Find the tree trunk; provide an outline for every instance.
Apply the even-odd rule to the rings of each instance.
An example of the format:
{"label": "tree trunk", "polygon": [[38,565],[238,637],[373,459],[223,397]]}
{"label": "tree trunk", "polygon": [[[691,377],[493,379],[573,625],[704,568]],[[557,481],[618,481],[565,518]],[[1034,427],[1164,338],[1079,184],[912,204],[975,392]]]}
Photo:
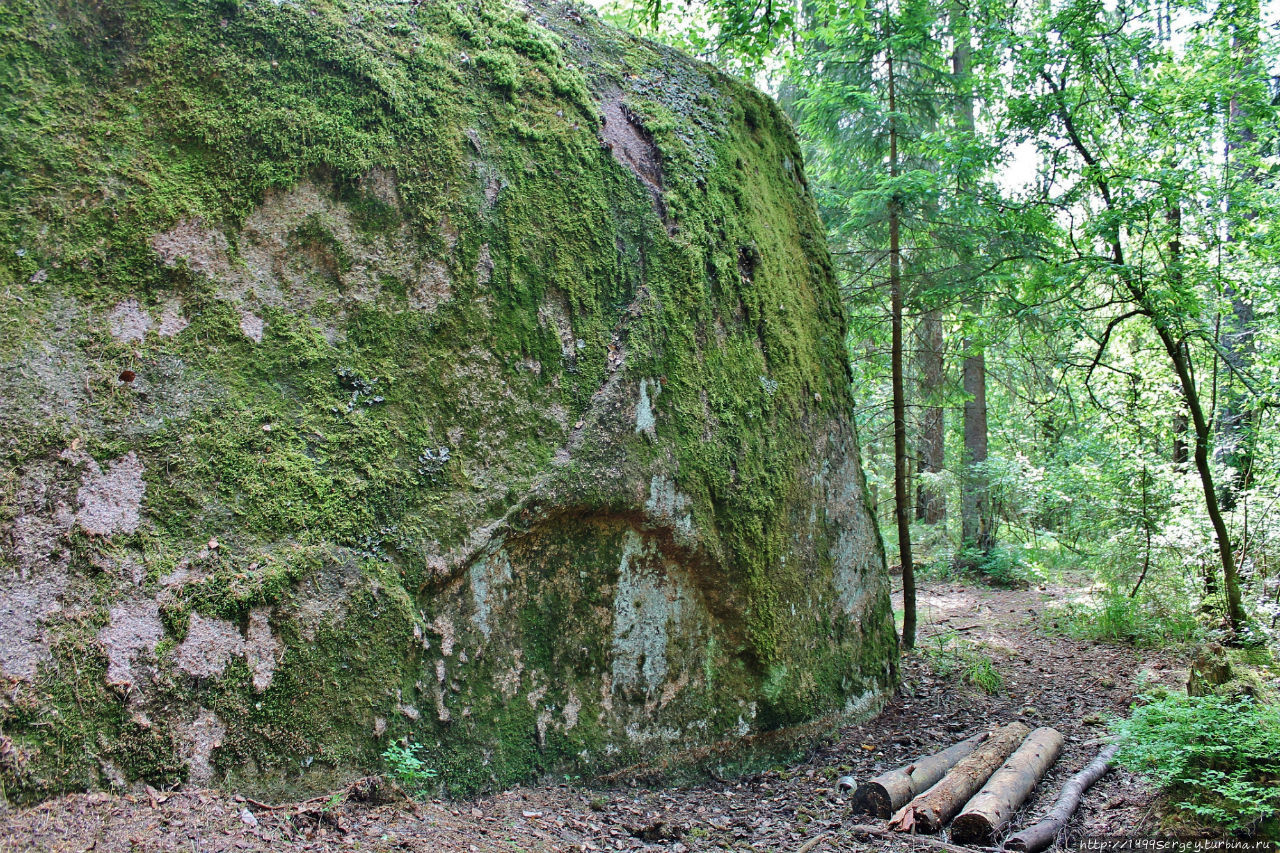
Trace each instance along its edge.
{"label": "tree trunk", "polygon": [[923,757],[910,764],[885,773],[857,786],[851,801],[852,813],[867,813],[886,819],[917,795],[927,790],[939,781],[957,762],[971,754],[975,748],[990,736],[986,733],[980,733],[931,756]]}
{"label": "tree trunk", "polygon": [[[937,475],[943,471],[945,446],[945,425],[944,410],[940,403],[944,392],[943,329],[940,309],[933,308],[923,314],[917,330],[921,401],[921,419],[919,435],[919,470],[922,475]],[[945,494],[937,484],[922,476],[917,491],[916,518],[928,524],[937,524],[945,520]]]}
{"label": "tree trunk", "polygon": [[974,797],[965,805],[964,810],[952,824],[952,841],[959,844],[989,844],[996,834],[1010,819],[1016,809],[1029,795],[1061,753],[1063,742],[1063,736],[1052,728],[1042,727],[1035,730]]}
{"label": "tree trunk", "polygon": [[[1111,247],[1111,261],[1121,283],[1127,290],[1131,301],[1143,315],[1149,318],[1172,364],[1190,415],[1195,435],[1194,459],[1204,495],[1206,508],[1214,530],[1219,552],[1227,601],[1227,614],[1233,634],[1239,634],[1245,622],[1234,555],[1214,484],[1209,458],[1211,427],[1205,414],[1191,370],[1191,355],[1188,342],[1171,327],[1169,320],[1149,298],[1144,285],[1140,285],[1127,272],[1121,227],[1118,219],[1110,223],[1107,239]],[[1104,204],[1109,211],[1114,211],[1115,203],[1106,177],[1097,167],[1099,162],[1072,129],[1070,137],[1073,145],[1087,165],[1095,169],[1093,179]],[[1068,128],[1073,128],[1071,116],[1060,88],[1055,90],[1059,103],[1059,117]],[[1181,264],[1178,260],[1170,268],[1170,284],[1176,284],[1181,278]],[[1052,79],[1045,77],[1047,83],[1053,87]]]}
{"label": "tree trunk", "polygon": [[938,833],[1031,732],[1023,723],[1015,722],[996,731],[972,753],[953,767],[944,778],[924,793],[916,797],[894,815],[889,824],[889,828],[902,832],[918,831],[928,834]]}
{"label": "tree trunk", "polygon": [[[1224,282],[1224,294],[1231,302],[1231,313],[1225,320],[1222,344],[1228,370],[1221,387],[1217,417],[1218,443],[1216,455],[1233,473],[1221,483],[1219,499],[1224,509],[1233,509],[1239,493],[1249,487],[1252,476],[1254,449],[1254,412],[1249,408],[1247,390],[1242,388],[1238,374],[1247,371],[1252,365],[1254,354],[1255,318],[1252,302],[1236,288],[1235,283],[1228,278]],[[1235,29],[1232,39],[1233,52],[1240,56],[1247,77],[1257,61],[1259,42],[1260,8],[1256,0],[1237,0],[1232,9]],[[1240,91],[1232,91],[1228,104],[1226,154],[1228,167],[1252,146],[1255,140],[1248,109],[1243,105]],[[1256,217],[1256,212],[1248,208],[1241,212],[1233,196],[1229,196],[1228,216],[1240,215],[1247,223]],[[1256,170],[1250,164],[1236,180],[1248,187],[1257,180]],[[1229,243],[1241,242],[1243,230],[1228,223],[1227,238]]]}
{"label": "tree trunk", "polygon": [[1181,469],[1185,466],[1189,459],[1188,446],[1186,438],[1189,427],[1189,421],[1186,413],[1180,409],[1173,416],[1173,443],[1172,462]]}
{"label": "tree trunk", "polygon": [[995,545],[989,490],[985,467],[988,455],[988,437],[985,392],[985,357],[972,339],[967,339],[966,346],[970,351],[963,364],[963,383],[967,399],[964,405],[964,474],[962,480],[962,546],[977,552],[979,556],[989,553]]}
{"label": "tree trunk", "polygon": [[[1233,632],[1239,632],[1244,622],[1244,616],[1234,554],[1227,529],[1223,519],[1209,461],[1210,425],[1201,405],[1197,387],[1191,374],[1190,352],[1186,343],[1175,339],[1163,322],[1153,316],[1157,332],[1172,362],[1195,432],[1194,459],[1205,497],[1206,509],[1214,529],[1219,551],[1227,602],[1227,614]],[[1169,276],[1175,286],[1181,284],[1183,275],[1180,234],[1181,230],[1181,210],[1179,205],[1174,205],[1167,216],[1175,231],[1169,245],[1170,251]],[[1118,242],[1115,252],[1120,253]],[[1207,596],[1212,594],[1207,587]]]}
{"label": "tree trunk", "polygon": [[1051,846],[1068,821],[1078,808],[1085,791],[1107,772],[1119,746],[1114,744],[1104,749],[1094,760],[1065,784],[1052,810],[1038,823],[1017,833],[1004,842],[1003,849],[1025,853],[1039,853]]}
{"label": "tree trunk", "polygon": [[[889,200],[891,328],[891,361],[894,433],[894,459],[895,510],[903,584],[904,612],[901,643],[905,649],[914,649],[916,629],[916,591],[910,535],[909,471],[907,449],[905,392],[903,370],[903,333],[902,326],[903,304],[900,239],[900,201],[896,195]],[[891,51],[887,56],[887,81],[889,106],[890,178],[896,178],[898,170],[894,60]]]}
{"label": "tree trunk", "polygon": [[1194,458],[1205,499],[1206,509],[1215,532],[1223,575],[1228,618],[1233,632],[1239,633],[1245,621],[1237,571],[1229,534],[1223,518],[1214,484],[1209,457],[1211,430],[1190,372],[1190,356],[1185,343],[1177,341],[1163,322],[1156,318],[1156,331],[1173,363],[1191,418],[1195,435]]}
{"label": "tree trunk", "polygon": [[[985,466],[988,445],[985,359],[981,344],[971,335],[964,340],[965,356],[962,371],[963,384],[966,400],[964,407],[964,454],[961,483],[961,543],[963,548],[975,550],[980,558],[994,547],[994,529]],[[954,48],[952,62],[953,78],[957,92],[957,129],[962,133],[972,134],[976,128],[972,90],[970,26],[967,9],[962,3],[954,2],[950,10]],[[967,300],[969,312],[974,318],[981,314],[982,302],[976,293]],[[962,256],[961,263],[966,266],[970,259]]]}
{"label": "tree trunk", "polygon": [[[1171,277],[1179,283],[1182,278],[1182,215],[1180,203],[1173,203],[1165,216],[1171,230],[1171,236],[1168,244],[1169,254],[1169,268]],[[1173,446],[1172,461],[1177,466],[1184,467],[1189,459],[1187,440],[1189,421],[1186,411],[1182,408],[1177,408],[1173,418]],[[1174,392],[1178,392],[1178,386],[1174,385]]]}

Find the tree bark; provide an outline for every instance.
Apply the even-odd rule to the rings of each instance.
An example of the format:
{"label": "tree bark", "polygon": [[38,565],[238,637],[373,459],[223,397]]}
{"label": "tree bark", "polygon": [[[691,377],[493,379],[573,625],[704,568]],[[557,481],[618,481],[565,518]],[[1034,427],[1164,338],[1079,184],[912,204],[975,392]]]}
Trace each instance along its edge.
{"label": "tree bark", "polygon": [[1065,784],[1053,808],[1040,822],[1015,834],[1004,842],[1003,849],[1025,853],[1039,853],[1050,846],[1078,808],[1085,791],[1110,769],[1111,761],[1118,750],[1118,745],[1113,744],[1104,749],[1094,760]]}
{"label": "tree bark", "polygon": [[[985,359],[981,344],[970,334],[964,341],[965,356],[962,369],[963,385],[966,398],[964,406],[964,454],[961,483],[961,546],[985,556],[994,546],[994,528],[985,467],[988,449],[988,430],[985,394],[986,386]],[[972,134],[976,128],[972,90],[972,56],[968,12],[962,3],[954,2],[950,10],[954,47],[952,61],[953,78],[957,92],[957,129],[962,133]],[[972,317],[979,316],[982,309],[981,298],[975,294],[966,300]],[[967,251],[961,249],[962,264],[968,265]]]}
{"label": "tree bark", "polygon": [[[1225,510],[1234,508],[1238,494],[1251,485],[1254,451],[1254,412],[1248,407],[1247,390],[1241,390],[1238,375],[1250,369],[1254,356],[1255,317],[1252,303],[1229,278],[1224,281],[1224,294],[1230,301],[1231,311],[1226,320],[1222,340],[1224,359],[1228,366],[1219,401],[1217,422],[1218,444],[1215,455],[1234,473],[1221,482],[1219,500]],[[1259,47],[1260,7],[1256,0],[1237,0],[1232,6],[1235,30],[1232,37],[1232,49],[1241,57],[1246,77],[1256,62]],[[1253,146],[1255,139],[1248,110],[1242,102],[1241,91],[1231,92],[1228,103],[1226,153],[1228,168]],[[1228,211],[1229,216],[1241,215],[1246,222],[1256,218],[1256,212],[1246,207],[1242,214],[1234,196],[1229,196]],[[1257,180],[1256,170],[1250,164],[1236,180],[1247,187]],[[1231,244],[1243,240],[1242,229],[1229,221],[1226,240]]]}
{"label": "tree bark", "polygon": [[923,757],[908,765],[889,771],[859,785],[850,801],[853,813],[868,813],[886,819],[913,798],[933,786],[959,761],[971,754],[975,748],[989,737],[986,732],[973,736],[931,756]]}
{"label": "tree bark", "polygon": [[[903,297],[901,273],[900,226],[900,201],[896,194],[889,200],[891,327],[891,361],[894,433],[894,460],[895,512],[897,524],[899,550],[903,581],[904,613],[902,631],[902,646],[906,649],[914,649],[916,629],[916,590],[910,534],[909,474],[907,449],[905,392],[903,370]],[[890,178],[897,178],[898,168],[894,59],[891,50],[886,57],[889,110]]]}
{"label": "tree bark", "polygon": [[989,844],[996,834],[1009,820],[1016,809],[1029,795],[1061,753],[1063,738],[1060,733],[1050,727],[1042,727],[1035,730],[983,787],[964,807],[964,811],[953,821],[951,836],[953,842],[960,844]]}
{"label": "tree bark", "polygon": [[891,829],[901,832],[919,831],[928,834],[938,833],[1031,732],[1025,724],[1015,722],[997,730],[971,754],[957,763],[941,780],[924,793],[916,797],[894,815],[889,824]]}
{"label": "tree bark", "polygon": [[[1168,245],[1169,255],[1169,269],[1171,277],[1177,282],[1182,281],[1182,217],[1181,204],[1174,202],[1170,207],[1166,215],[1171,234]],[[1189,459],[1187,440],[1189,425],[1187,412],[1180,406],[1175,412],[1172,425],[1173,441],[1172,462],[1177,466],[1184,467]],[[1178,386],[1174,385],[1174,392],[1178,392]]]}
{"label": "tree bark", "polygon": [[[1227,601],[1227,615],[1233,631],[1238,632],[1243,624],[1244,616],[1233,550],[1220,507],[1220,496],[1215,487],[1209,460],[1210,424],[1202,409],[1197,387],[1191,373],[1190,352],[1185,342],[1176,340],[1162,322],[1156,319],[1157,332],[1173,363],[1195,432],[1195,463],[1205,497],[1207,511],[1214,529],[1219,549]],[[1183,279],[1181,232],[1181,207],[1175,203],[1167,216],[1174,233],[1169,243],[1170,257],[1169,277],[1175,286],[1181,286]],[[1214,594],[1211,578],[1206,577],[1206,598]]]}
{"label": "tree bark", "polygon": [[1189,459],[1188,447],[1186,437],[1189,427],[1189,422],[1186,413],[1180,409],[1173,417],[1173,443],[1172,462],[1181,469],[1185,466]]}
{"label": "tree bark", "polygon": [[966,348],[969,352],[963,362],[963,381],[966,398],[964,406],[964,473],[962,481],[962,546],[983,555],[989,553],[994,546],[993,521],[985,466],[988,456],[988,432],[985,393],[986,388],[985,356],[974,340],[966,339]]}
{"label": "tree bark", "polygon": [[[917,328],[918,358],[921,399],[921,418],[919,434],[919,470],[922,475],[942,473],[944,464],[945,442],[945,421],[944,410],[940,403],[943,393],[944,375],[943,346],[943,327],[940,309],[932,308],[924,313]],[[936,483],[922,476],[917,489],[916,518],[928,524],[937,524],[945,520],[945,495]]]}
{"label": "tree bark", "polygon": [[1206,509],[1215,533],[1223,574],[1223,581],[1226,594],[1227,615],[1233,632],[1239,633],[1245,620],[1234,553],[1216,493],[1209,457],[1211,430],[1190,371],[1190,356],[1186,344],[1175,339],[1172,333],[1158,317],[1154,317],[1156,330],[1172,362],[1190,413],[1195,436],[1194,459],[1205,500]]}

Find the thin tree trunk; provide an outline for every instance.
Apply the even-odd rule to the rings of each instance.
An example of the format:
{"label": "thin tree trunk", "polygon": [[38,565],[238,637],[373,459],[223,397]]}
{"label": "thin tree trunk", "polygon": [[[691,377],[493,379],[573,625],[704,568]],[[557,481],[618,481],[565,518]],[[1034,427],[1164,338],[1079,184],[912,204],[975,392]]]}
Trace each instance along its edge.
{"label": "thin tree trunk", "polygon": [[1207,511],[1215,533],[1222,567],[1228,618],[1233,632],[1239,632],[1245,621],[1234,554],[1229,534],[1222,515],[1210,465],[1211,428],[1203,410],[1196,387],[1190,373],[1189,356],[1185,343],[1177,342],[1162,321],[1156,320],[1156,331],[1172,361],[1182,389],[1184,399],[1190,412],[1195,435],[1194,461],[1200,478]]}
{"label": "thin tree trunk", "polygon": [[[1206,509],[1215,531],[1223,572],[1223,578],[1227,601],[1227,615],[1233,631],[1239,631],[1244,621],[1244,616],[1233,548],[1221,511],[1218,492],[1215,487],[1209,460],[1210,452],[1211,426],[1203,410],[1196,385],[1190,371],[1190,354],[1185,342],[1175,340],[1163,323],[1156,321],[1157,332],[1171,359],[1195,430],[1195,444],[1194,457],[1206,502]],[[1180,288],[1183,278],[1181,234],[1181,207],[1176,204],[1171,207],[1167,218],[1174,231],[1169,244],[1170,253],[1169,276],[1174,286]]]}
{"label": "thin tree trunk", "polygon": [[[901,643],[905,649],[914,649],[916,629],[916,591],[910,533],[909,481],[903,359],[903,332],[902,328],[903,300],[901,273],[900,227],[900,202],[896,195],[889,201],[891,326],[891,362],[894,432],[894,464],[895,508],[903,582],[904,612]],[[889,107],[890,177],[896,179],[898,168],[896,113],[896,86],[892,51],[887,56],[887,78]]]}
{"label": "thin tree trunk", "polygon": [[[919,470],[922,475],[938,475],[943,471],[945,446],[945,427],[944,408],[939,404],[943,393],[944,374],[942,317],[940,309],[934,308],[924,312],[917,329],[921,401],[921,420],[919,434]],[[945,496],[943,490],[927,477],[922,476],[918,484],[916,514],[917,520],[930,524],[937,524],[945,520]]]}
{"label": "thin tree trunk", "polygon": [[963,364],[963,382],[966,399],[964,406],[964,434],[965,470],[962,486],[962,544],[984,556],[994,547],[994,534],[989,491],[985,467],[988,455],[988,437],[985,392],[986,388],[985,357],[978,344],[970,338],[965,344],[970,351]]}
{"label": "thin tree trunk", "polygon": [[[1228,368],[1217,408],[1218,445],[1216,455],[1234,474],[1220,485],[1220,502],[1225,509],[1233,509],[1239,494],[1251,485],[1254,451],[1254,413],[1248,406],[1247,391],[1242,389],[1237,373],[1245,372],[1251,367],[1254,355],[1255,317],[1252,303],[1229,278],[1224,283],[1224,293],[1231,303],[1231,312],[1225,319],[1222,341],[1224,358]],[[1257,60],[1259,36],[1260,8],[1256,0],[1239,0],[1234,4],[1235,28],[1232,39],[1232,48],[1242,59],[1247,75]],[[1228,104],[1226,154],[1228,169],[1252,146],[1255,140],[1247,109],[1242,105],[1240,91],[1232,91]],[[1236,180],[1247,187],[1257,180],[1256,169],[1246,165]],[[1228,224],[1227,243],[1236,243],[1244,239],[1239,228]],[[1239,203],[1230,195],[1228,213],[1233,216],[1238,214]],[[1242,217],[1246,221],[1254,220],[1256,212],[1246,207]]]}
{"label": "thin tree trunk", "polygon": [[1188,445],[1186,438],[1189,427],[1189,421],[1186,413],[1180,409],[1173,416],[1173,443],[1172,462],[1181,469],[1185,466],[1189,459]]}
{"label": "thin tree trunk", "polygon": [[[1173,203],[1165,216],[1172,232],[1168,245],[1170,263],[1170,275],[1181,281],[1182,271],[1182,241],[1182,215],[1180,203]],[[1183,467],[1189,460],[1187,437],[1189,422],[1186,411],[1179,407],[1175,412],[1172,425],[1173,435],[1173,444],[1172,461],[1176,466]],[[1178,386],[1174,385],[1174,392],[1178,392]]]}
{"label": "thin tree trunk", "polygon": [[[1176,334],[1166,318],[1153,307],[1146,291],[1126,273],[1125,255],[1119,222],[1111,222],[1108,238],[1112,255],[1111,261],[1132,302],[1142,314],[1150,319],[1173,366],[1192,421],[1195,437],[1194,459],[1205,499],[1206,509],[1213,527],[1220,557],[1226,596],[1227,614],[1232,631],[1238,634],[1245,621],[1234,554],[1217,495],[1209,460],[1212,431],[1191,372],[1191,354],[1187,342]],[[1055,86],[1051,78],[1044,76],[1044,80],[1053,90],[1058,99],[1059,117],[1066,127],[1073,146],[1088,166],[1096,170],[1099,162],[1097,157],[1086,147],[1077,133],[1061,89]],[[1115,203],[1106,176],[1096,171],[1093,179],[1104,204],[1109,211],[1114,211]],[[1181,274],[1180,264],[1170,267],[1170,283],[1176,284]]]}
{"label": "thin tree trunk", "polygon": [[[985,465],[988,449],[985,357],[980,344],[971,335],[964,340],[965,356],[962,369],[963,386],[966,397],[964,408],[964,456],[961,483],[961,541],[963,547],[977,552],[980,558],[994,547],[994,529]],[[973,133],[976,127],[971,81],[972,65],[969,21],[964,3],[954,2],[950,10],[954,45],[952,69],[958,96],[957,128],[962,133]],[[967,300],[970,313],[975,317],[981,314],[982,304],[976,293]],[[963,256],[960,263],[967,265],[969,258]]]}

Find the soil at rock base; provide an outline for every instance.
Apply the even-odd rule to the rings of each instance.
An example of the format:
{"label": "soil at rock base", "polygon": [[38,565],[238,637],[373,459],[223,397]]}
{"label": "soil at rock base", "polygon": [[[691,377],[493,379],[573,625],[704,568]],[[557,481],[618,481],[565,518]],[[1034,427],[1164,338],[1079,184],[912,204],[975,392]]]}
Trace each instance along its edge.
{"label": "soil at rock base", "polygon": [[[930,849],[907,838],[867,838],[852,827],[883,821],[852,815],[835,782],[839,775],[870,776],[945,746],[986,727],[1014,720],[1057,727],[1067,739],[1063,755],[1013,823],[1021,826],[1049,808],[1062,782],[1089,761],[1100,748],[1107,715],[1126,713],[1139,679],[1176,688],[1185,684],[1184,662],[1175,654],[1048,637],[1036,628],[1051,602],[1081,592],[1062,587],[1000,590],[933,583],[922,586],[920,600],[922,649],[952,631],[983,648],[1004,678],[1004,691],[995,697],[936,674],[926,653],[903,658],[902,687],[876,718],[848,727],[797,764],[739,779],[676,789],[633,784],[607,788],[554,785],[515,788],[473,801],[412,803],[401,797],[379,806],[359,801],[361,786],[305,802],[268,807],[232,793],[209,790],[74,795],[8,813],[0,819],[0,851],[176,851],[210,853],[237,851],[543,851],[664,850],[681,853],[716,850],[821,851]],[[1070,831],[1084,836],[1154,832],[1153,793],[1125,770],[1116,770],[1090,789]]]}

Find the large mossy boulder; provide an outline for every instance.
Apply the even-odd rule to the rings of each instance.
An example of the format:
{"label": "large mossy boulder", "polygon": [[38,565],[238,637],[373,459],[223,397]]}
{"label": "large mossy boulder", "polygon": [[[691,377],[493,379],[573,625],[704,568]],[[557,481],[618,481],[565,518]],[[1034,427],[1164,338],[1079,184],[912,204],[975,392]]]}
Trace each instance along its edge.
{"label": "large mossy boulder", "polygon": [[453,793],[554,773],[587,774],[625,767],[737,761],[743,744],[772,742],[868,709],[892,682],[895,650],[882,549],[867,504],[852,420],[839,296],[792,132],[773,102],[702,63],[613,30],[567,4],[344,0],[7,0],[0,9],[0,695],[0,771],[11,798],[105,785],[217,784],[273,794],[317,788],[377,765],[389,744],[410,741]]}

